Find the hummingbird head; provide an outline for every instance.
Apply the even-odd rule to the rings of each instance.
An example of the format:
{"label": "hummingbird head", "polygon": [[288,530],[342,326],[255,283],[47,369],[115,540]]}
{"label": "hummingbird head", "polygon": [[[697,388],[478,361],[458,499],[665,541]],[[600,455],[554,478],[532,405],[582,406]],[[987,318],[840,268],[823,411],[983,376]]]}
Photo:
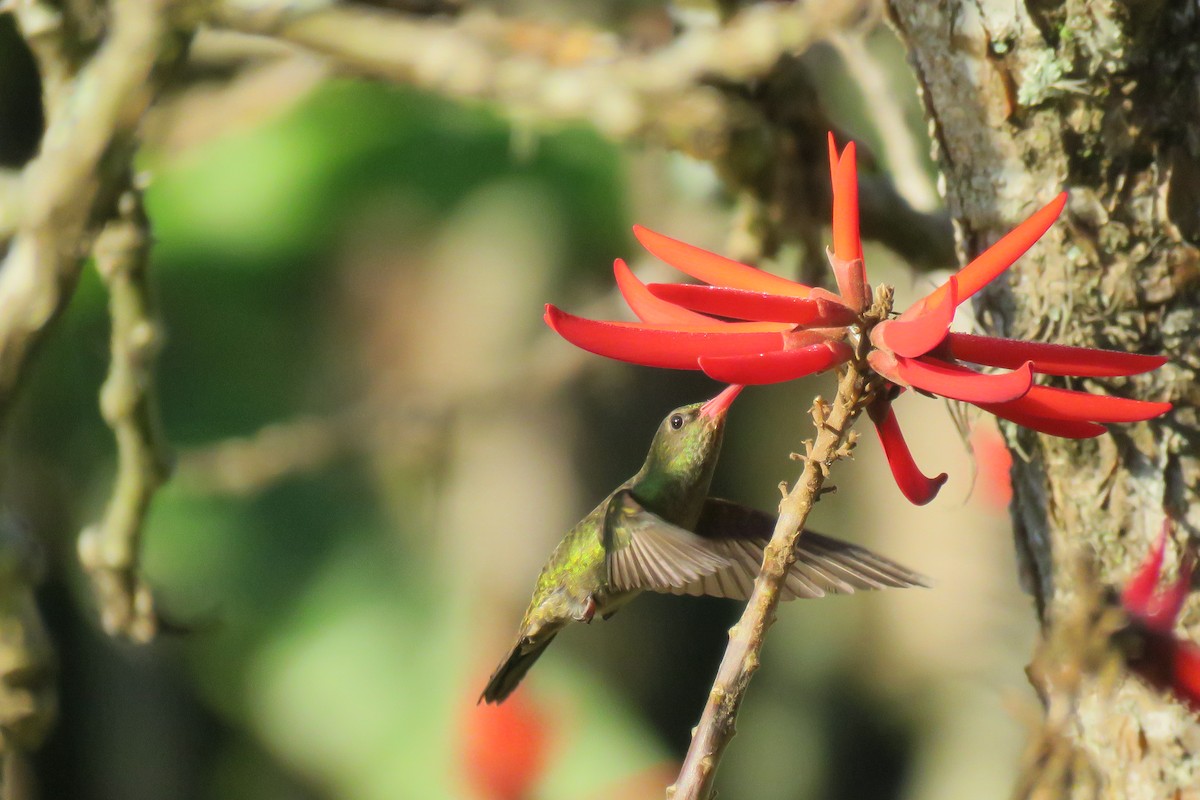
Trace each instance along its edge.
{"label": "hummingbird head", "polygon": [[[707,402],[693,404],[677,408],[665,417],[656,433],[642,473],[644,479],[663,480],[680,488],[706,495],[719,454],[728,409],[743,387],[739,385],[732,385]],[[669,490],[671,485],[660,487]]]}

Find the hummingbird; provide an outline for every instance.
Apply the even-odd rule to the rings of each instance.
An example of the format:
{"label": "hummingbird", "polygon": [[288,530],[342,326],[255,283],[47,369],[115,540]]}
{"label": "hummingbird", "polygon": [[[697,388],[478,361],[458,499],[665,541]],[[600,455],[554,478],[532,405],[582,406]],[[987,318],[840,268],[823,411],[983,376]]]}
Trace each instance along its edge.
{"label": "hummingbird", "polygon": [[[598,613],[605,620],[642,591],[748,600],[775,524],[774,515],[708,495],[723,438],[727,411],[743,386],[731,385],[711,400],[674,409],[659,425],[641,470],[618,487],[565,535],[542,569],[512,648],[495,670],[480,697],[480,702],[499,703],[508,697],[559,632],[573,622],[590,623]],[[806,530],[797,543],[795,560],[786,576],[781,599],[818,598],[828,594],[895,587],[929,586],[925,577],[864,548]]]}

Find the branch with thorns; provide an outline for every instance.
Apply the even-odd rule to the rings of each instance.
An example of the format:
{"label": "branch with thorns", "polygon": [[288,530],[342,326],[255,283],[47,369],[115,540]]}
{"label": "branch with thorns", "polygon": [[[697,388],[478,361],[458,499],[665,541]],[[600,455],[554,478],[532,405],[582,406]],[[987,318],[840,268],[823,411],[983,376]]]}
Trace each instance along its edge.
{"label": "branch with thorns", "polygon": [[[8,5],[38,64],[47,126],[37,156],[19,170],[0,174],[0,247],[0,306],[6,310],[0,317],[0,427],[5,422],[38,345],[69,302],[87,254],[119,195],[127,189],[136,128],[153,98],[164,68],[182,59],[185,41],[168,24],[168,0],[112,0],[102,18],[99,6],[88,19],[77,18],[76,10],[34,0],[17,0]],[[101,582],[123,587],[118,591],[102,590],[102,605],[116,605],[115,597],[126,594],[124,576],[136,570],[136,544],[146,501],[162,476],[155,459],[154,479],[130,494],[140,499],[125,503],[129,480],[118,478],[118,494],[105,527],[122,534],[100,537],[101,547],[93,548],[94,538],[84,536],[84,550],[109,551],[95,560],[117,569]],[[6,665],[6,682],[14,665],[52,662],[50,645],[31,593],[35,576],[27,570],[15,570],[4,583],[8,598],[29,598],[16,615],[5,612],[0,647],[0,664]],[[20,761],[20,751],[35,748],[42,736],[14,736],[5,725],[5,762],[0,781],[9,781],[12,766]],[[56,704],[52,688],[26,695],[32,704],[22,714],[47,729]],[[127,414],[120,409],[109,418],[118,434],[123,463],[133,458],[142,447],[132,439],[141,436],[122,421]],[[145,415],[145,406],[138,401],[129,414]],[[145,627],[132,626],[140,639],[148,635]],[[122,599],[131,609],[147,605]],[[130,379],[143,381],[145,373],[140,371]],[[116,518],[135,508],[125,521]],[[134,392],[144,398],[144,385]]]}
{"label": "branch with thorns", "polygon": [[[798,481],[780,504],[778,521],[765,552],[762,568],[741,618],[731,630],[728,645],[677,780],[666,792],[670,800],[702,800],[712,795],[717,767],[736,730],[736,718],[750,681],[760,664],[760,655],[768,628],[773,624],[784,581],[809,514],[826,488],[824,484],[835,461],[852,458],[856,437],[851,428],[870,402],[877,381],[865,363],[857,359],[848,363],[839,380],[837,392],[832,404],[815,397],[810,413],[817,431],[815,440],[805,443],[806,454],[797,458],[805,464]],[[881,286],[865,319],[886,320],[891,310],[891,296],[889,288]]]}

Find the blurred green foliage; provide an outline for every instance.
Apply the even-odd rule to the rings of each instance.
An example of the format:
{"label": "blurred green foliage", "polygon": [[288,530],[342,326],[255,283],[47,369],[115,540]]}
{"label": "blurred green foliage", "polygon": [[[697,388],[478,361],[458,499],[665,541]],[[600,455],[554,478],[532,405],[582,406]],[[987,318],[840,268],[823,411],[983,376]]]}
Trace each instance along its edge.
{"label": "blurred green foliage", "polygon": [[[467,609],[435,584],[421,547],[405,547],[421,533],[395,533],[395,524],[420,525],[421,513],[388,516],[362,464],[350,458],[314,475],[295,477],[248,498],[211,497],[171,483],[155,501],[148,527],[145,565],[169,615],[195,630],[136,654],[96,637],[81,576],[57,573],[79,606],[69,636],[61,644],[66,679],[89,687],[66,693],[63,723],[41,757],[45,796],[84,798],[288,796],[453,797],[463,792],[453,741],[461,712]],[[539,185],[560,212],[566,256],[556,280],[566,281],[626,238],[619,153],[585,129],[540,133],[526,154],[514,152],[514,131],[489,112],[373,84],[338,80],[322,86],[297,107],[261,126],[214,140],[178,159],[147,151],[140,162],[152,177],[147,202],[156,238],[154,265],[170,342],[160,364],[160,395],[169,438],[179,448],[241,434],[300,414],[337,410],[362,390],[337,364],[349,344],[330,318],[336,287],[334,253],[362,215],[396,195],[421,218],[394,221],[417,236],[490,182],[517,177]],[[47,349],[15,423],[23,461],[63,480],[31,488],[28,510],[57,532],[64,557],[78,528],[102,503],[111,446],[95,408],[95,393],[106,367],[106,297],[90,271]],[[134,668],[200,699],[179,724],[208,730],[204,748],[191,752],[175,737],[153,743],[155,766],[140,761],[155,731],[103,712],[109,702],[130,703],[149,716],[167,711],[136,692],[106,698],[94,664],[77,662],[76,637],[102,662],[132,659]],[[636,726],[610,710],[554,785],[568,797],[654,760]],[[156,784],[115,774],[117,766],[172,772]],[[106,762],[92,757],[97,739],[128,757]],[[594,762],[588,755],[619,756],[617,763]]]}

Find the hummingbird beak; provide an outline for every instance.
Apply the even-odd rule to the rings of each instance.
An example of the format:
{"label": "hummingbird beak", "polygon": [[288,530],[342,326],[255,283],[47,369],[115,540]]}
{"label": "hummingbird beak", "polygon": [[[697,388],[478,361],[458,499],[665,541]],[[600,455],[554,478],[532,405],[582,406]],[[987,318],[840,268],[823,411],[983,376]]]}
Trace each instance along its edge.
{"label": "hummingbird beak", "polygon": [[700,409],[701,416],[713,418],[722,418],[734,400],[745,386],[732,384],[715,397],[706,402]]}

